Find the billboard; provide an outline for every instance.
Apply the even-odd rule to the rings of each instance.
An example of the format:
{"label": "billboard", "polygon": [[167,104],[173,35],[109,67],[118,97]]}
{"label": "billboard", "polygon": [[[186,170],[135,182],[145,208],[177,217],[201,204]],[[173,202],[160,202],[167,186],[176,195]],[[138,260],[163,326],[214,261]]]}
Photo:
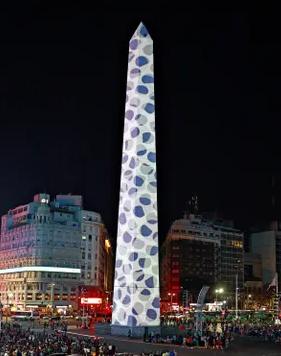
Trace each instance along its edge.
{"label": "billboard", "polygon": [[81,303],[82,305],[85,304],[102,304],[102,298],[86,298],[82,297],[81,299]]}

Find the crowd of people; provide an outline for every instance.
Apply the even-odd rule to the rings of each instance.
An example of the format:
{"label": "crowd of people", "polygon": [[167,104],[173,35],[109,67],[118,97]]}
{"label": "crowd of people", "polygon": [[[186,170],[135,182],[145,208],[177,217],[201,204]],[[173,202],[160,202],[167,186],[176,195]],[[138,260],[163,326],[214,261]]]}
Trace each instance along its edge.
{"label": "crowd of people", "polygon": [[164,338],[159,335],[154,336],[149,338],[149,342],[155,343],[172,344],[177,345],[186,346],[190,348],[205,348],[221,350],[228,348],[231,340],[231,336],[229,335],[215,333],[211,333],[206,335],[198,335],[195,333],[186,336],[178,335],[168,336]]}
{"label": "crowd of people", "polygon": [[[115,346],[104,342],[102,338],[94,337],[74,336],[67,333],[67,324],[61,320],[56,322],[44,323],[44,327],[38,330],[29,328],[24,329],[18,324],[3,324],[0,333],[0,356],[44,356],[61,353],[66,355],[76,354],[88,356],[118,355]],[[250,323],[215,321],[217,322],[202,322],[202,331],[196,331],[195,323],[194,319],[185,320],[179,321],[177,319],[169,321],[169,324],[162,324],[162,335],[152,332],[144,334],[144,342],[161,344],[166,345],[177,345],[189,348],[201,348],[217,350],[223,350],[228,348],[233,340],[233,335],[245,336],[258,338],[263,341],[273,342],[281,344],[281,325],[277,325],[262,323],[258,324]],[[160,351],[149,355],[175,356],[175,352],[165,353]],[[165,334],[164,330],[167,325],[167,330],[172,330],[177,332]],[[162,348],[159,344],[159,350]]]}
{"label": "crowd of people", "polygon": [[194,324],[190,324],[187,328],[181,329],[178,334],[169,335],[164,337],[159,334],[150,333],[147,337],[144,337],[144,341],[154,343],[158,343],[178,345],[185,346],[191,348],[205,348],[221,350],[226,349],[230,346],[230,344],[233,339],[232,330],[227,327],[223,329],[221,325],[216,325],[214,328],[213,324],[203,328],[202,332],[197,332],[194,326]]}
{"label": "crowd of people", "polygon": [[[233,339],[233,335],[256,337],[257,339],[268,342],[281,343],[281,325],[275,325],[273,320],[253,322],[252,321],[244,322],[240,320],[231,322],[227,321],[217,320],[213,322],[204,322],[203,325],[202,336],[197,335],[194,329],[194,320],[185,318],[181,319],[175,317],[175,318],[162,319],[162,327],[172,328],[180,331],[178,334],[171,337],[167,337],[165,341],[158,338],[162,342],[172,343],[194,347],[199,346],[210,348],[221,349],[228,348]],[[154,335],[152,338],[152,342],[157,339]]]}
{"label": "crowd of people", "polygon": [[108,356],[115,355],[116,350],[115,346],[104,342],[101,338],[78,337],[70,336],[64,332],[60,331],[55,331],[47,332],[45,331],[35,332],[29,329],[23,329],[18,326],[8,324],[2,325],[0,336],[0,356],[45,356],[58,353],[63,354],[76,354],[88,356],[98,355],[101,356]]}
{"label": "crowd of people", "polygon": [[280,325],[265,325],[259,324],[261,325],[245,325],[245,326],[241,328],[240,327],[238,332],[242,335],[250,336],[255,337],[261,340],[270,342],[279,343],[281,344],[281,329]]}

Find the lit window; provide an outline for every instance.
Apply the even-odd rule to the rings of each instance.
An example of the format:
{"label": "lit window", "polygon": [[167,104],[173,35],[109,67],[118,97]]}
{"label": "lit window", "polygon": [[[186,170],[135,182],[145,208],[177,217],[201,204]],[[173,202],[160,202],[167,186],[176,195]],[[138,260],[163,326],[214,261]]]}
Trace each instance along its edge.
{"label": "lit window", "polygon": [[231,240],[230,242],[230,246],[234,248],[243,248],[243,244],[242,241],[235,240]]}

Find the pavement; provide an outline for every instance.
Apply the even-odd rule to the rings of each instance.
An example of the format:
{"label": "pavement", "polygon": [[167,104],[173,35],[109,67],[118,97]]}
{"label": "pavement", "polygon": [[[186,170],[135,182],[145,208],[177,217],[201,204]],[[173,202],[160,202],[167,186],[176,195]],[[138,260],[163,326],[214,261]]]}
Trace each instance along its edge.
{"label": "pavement", "polygon": [[84,330],[78,329],[72,329],[67,333],[74,335],[81,335],[91,337],[100,336],[108,343],[114,344],[117,348],[117,352],[138,353],[144,352],[147,353],[159,351],[176,351],[177,356],[185,356],[190,354],[199,355],[211,355],[213,356],[225,354],[227,356],[251,356],[281,356],[281,345],[274,344],[249,337],[244,337],[236,336],[229,349],[224,351],[211,350],[207,350],[203,348],[197,349],[192,349],[185,346],[170,345],[149,343],[143,342],[142,340],[108,335],[97,335],[93,329]]}
{"label": "pavement", "polygon": [[[97,333],[94,328],[88,329],[82,329],[75,326],[69,326],[68,331],[68,335],[92,337],[100,336],[108,343],[114,344],[117,348],[117,352],[124,353],[140,354],[142,352],[149,353],[159,351],[176,351],[177,356],[196,355],[201,355],[203,356],[208,355],[217,356],[215,355],[236,356],[281,356],[281,345],[271,343],[260,340],[254,337],[248,337],[236,336],[229,349],[223,351],[211,350],[207,350],[203,348],[197,349],[192,349],[185,346],[169,345],[143,342],[143,340],[100,334]],[[42,326],[37,325],[33,325],[33,329],[37,331],[43,331]],[[31,326],[27,323],[24,323],[24,327]]]}

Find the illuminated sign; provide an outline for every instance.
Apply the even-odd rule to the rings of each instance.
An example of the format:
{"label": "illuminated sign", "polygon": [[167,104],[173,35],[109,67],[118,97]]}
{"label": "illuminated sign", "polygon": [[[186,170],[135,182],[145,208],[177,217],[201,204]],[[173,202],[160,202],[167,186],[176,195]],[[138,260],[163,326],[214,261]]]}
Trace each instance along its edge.
{"label": "illuminated sign", "polygon": [[102,298],[81,298],[81,304],[101,304],[102,302]]}
{"label": "illuminated sign", "polygon": [[81,272],[82,271],[78,268],[55,267],[35,266],[27,266],[25,267],[19,267],[7,269],[4,269],[0,270],[0,274],[14,273],[25,272],[38,272],[58,272],[65,273],[80,274]]}

